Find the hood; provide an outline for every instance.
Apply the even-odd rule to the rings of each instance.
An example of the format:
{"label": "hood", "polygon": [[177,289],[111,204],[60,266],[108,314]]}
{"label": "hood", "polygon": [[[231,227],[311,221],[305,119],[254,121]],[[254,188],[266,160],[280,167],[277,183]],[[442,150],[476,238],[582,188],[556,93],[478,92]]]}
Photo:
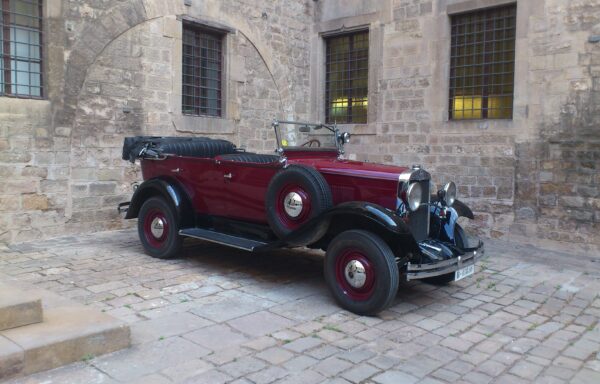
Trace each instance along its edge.
{"label": "hood", "polygon": [[409,168],[374,163],[340,159],[325,159],[321,158],[317,159],[307,159],[294,159],[290,162],[301,164],[310,165],[314,167],[324,174],[339,175],[371,179],[388,180],[398,182],[400,174]]}

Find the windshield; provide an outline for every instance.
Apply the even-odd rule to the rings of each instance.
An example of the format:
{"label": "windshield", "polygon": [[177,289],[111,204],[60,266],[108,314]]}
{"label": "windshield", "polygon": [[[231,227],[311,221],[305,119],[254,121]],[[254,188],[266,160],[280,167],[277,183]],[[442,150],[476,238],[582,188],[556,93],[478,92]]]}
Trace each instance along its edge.
{"label": "windshield", "polygon": [[338,149],[336,138],[335,128],[320,124],[312,124],[296,122],[280,122],[274,123],[278,144],[278,148],[285,150],[288,149]]}

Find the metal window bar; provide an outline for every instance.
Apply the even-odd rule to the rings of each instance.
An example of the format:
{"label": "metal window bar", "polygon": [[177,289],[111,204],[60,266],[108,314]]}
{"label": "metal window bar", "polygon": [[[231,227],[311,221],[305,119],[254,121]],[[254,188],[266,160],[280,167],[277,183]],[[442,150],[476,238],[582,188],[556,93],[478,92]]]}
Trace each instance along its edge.
{"label": "metal window bar", "polygon": [[332,37],[326,39],[326,88],[325,97],[326,107],[326,123],[367,123],[368,95],[368,71],[369,31],[361,31]]}
{"label": "metal window bar", "polygon": [[182,80],[182,112],[185,114],[201,116],[222,116],[222,68],[223,64],[222,51],[223,35],[207,31],[191,25],[184,24],[183,35],[183,57]]}
{"label": "metal window bar", "polygon": [[514,74],[516,18],[516,7],[515,4],[452,16],[451,23],[450,91],[449,98],[449,119],[511,119],[513,114]]}
{"label": "metal window bar", "polygon": [[42,0],[0,0],[0,39],[1,43],[0,58],[0,96],[8,96],[28,98],[42,98],[44,94],[44,88],[42,72]]}

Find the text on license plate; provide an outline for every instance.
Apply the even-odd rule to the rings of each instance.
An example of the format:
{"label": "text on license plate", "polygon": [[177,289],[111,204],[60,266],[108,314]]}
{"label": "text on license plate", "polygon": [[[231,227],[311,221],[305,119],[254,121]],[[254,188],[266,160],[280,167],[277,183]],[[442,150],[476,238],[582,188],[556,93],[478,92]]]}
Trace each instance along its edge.
{"label": "text on license plate", "polygon": [[475,265],[473,264],[471,265],[466,267],[458,270],[455,272],[455,281],[457,281],[474,274]]}

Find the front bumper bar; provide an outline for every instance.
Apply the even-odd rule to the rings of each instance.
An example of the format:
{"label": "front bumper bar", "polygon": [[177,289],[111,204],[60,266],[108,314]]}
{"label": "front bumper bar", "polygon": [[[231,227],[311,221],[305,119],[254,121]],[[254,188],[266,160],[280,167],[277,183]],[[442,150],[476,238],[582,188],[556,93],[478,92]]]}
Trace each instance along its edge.
{"label": "front bumper bar", "polygon": [[462,255],[445,260],[437,262],[425,264],[415,264],[407,263],[406,276],[407,281],[421,279],[443,275],[454,272],[460,269],[473,265],[485,255],[485,251],[483,245],[475,250],[467,252]]}

